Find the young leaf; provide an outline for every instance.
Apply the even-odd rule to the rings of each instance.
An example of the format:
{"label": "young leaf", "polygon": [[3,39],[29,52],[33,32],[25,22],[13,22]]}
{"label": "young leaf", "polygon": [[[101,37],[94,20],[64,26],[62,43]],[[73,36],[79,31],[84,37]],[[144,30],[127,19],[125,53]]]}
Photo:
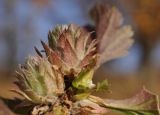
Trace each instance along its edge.
{"label": "young leaf", "polygon": [[77,78],[75,78],[75,79],[72,83],[73,86],[78,89],[90,89],[94,87],[95,86],[92,82],[93,74],[94,74],[94,70],[93,69],[85,72],[81,72]]}
{"label": "young leaf", "polygon": [[[27,61],[25,66],[20,68],[20,69],[17,75],[17,81],[15,82],[18,87],[19,87],[21,91],[14,90],[14,92],[18,92],[17,93],[22,95],[28,100],[34,103],[47,103],[55,101],[57,99],[57,95],[62,95],[60,94],[64,93],[64,80],[62,75],[61,72],[52,65],[51,65],[47,59],[48,58],[36,57],[29,57]],[[49,98],[46,98],[47,97]]]}
{"label": "young leaf", "polygon": [[91,96],[90,95],[89,100],[109,109],[118,111],[123,113],[127,115],[158,115],[160,114],[159,111],[159,104],[157,95],[155,95],[151,93],[145,89],[142,90],[142,91],[133,97],[128,99],[122,100],[103,100],[97,97]]}
{"label": "young leaf", "polygon": [[[58,26],[52,31],[49,32],[48,37],[48,44],[45,44],[43,41],[42,44],[46,55],[51,63],[52,64],[57,66],[61,69],[62,73],[69,77],[69,75],[74,74],[74,76],[77,76],[83,69],[91,67],[92,68],[96,62],[96,55],[95,57],[96,49],[96,40],[92,40],[90,34],[85,29],[78,26],[74,24],[69,24],[71,25],[66,25]],[[41,54],[37,51],[39,50],[36,50],[38,54]]]}
{"label": "young leaf", "polygon": [[101,81],[103,82],[98,82],[96,87],[96,91],[102,91],[107,89],[108,87],[108,81],[106,80]]}
{"label": "young leaf", "polygon": [[74,95],[74,99],[77,100],[82,100],[87,98],[90,94],[90,92],[85,92],[87,93],[82,93]]}
{"label": "young leaf", "polygon": [[133,32],[130,26],[122,26],[122,21],[123,19],[120,12],[115,8],[110,8],[110,9],[104,5],[96,5],[91,11],[91,15],[94,20],[96,24],[96,31],[98,44],[98,48],[99,58],[97,63],[97,67],[106,62],[107,61],[117,58],[121,57],[127,54],[129,47],[132,45],[133,41],[131,38],[133,36]]}

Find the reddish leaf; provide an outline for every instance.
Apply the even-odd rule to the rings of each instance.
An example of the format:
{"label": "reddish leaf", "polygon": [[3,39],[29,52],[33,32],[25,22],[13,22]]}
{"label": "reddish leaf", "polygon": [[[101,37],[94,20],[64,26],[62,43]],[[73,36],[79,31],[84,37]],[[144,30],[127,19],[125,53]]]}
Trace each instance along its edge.
{"label": "reddish leaf", "polygon": [[62,47],[63,52],[62,50],[63,54],[63,58],[66,64],[67,63],[69,66],[74,67],[77,63],[77,61],[78,59],[74,50],[68,40],[68,39],[66,38],[70,36],[65,36],[65,34],[62,34],[60,37],[58,42],[60,46],[61,49]]}
{"label": "reddish leaf", "polygon": [[134,40],[130,39],[133,35],[133,33],[130,26],[122,26],[122,21],[123,19],[121,13],[115,8],[108,9],[105,5],[98,5],[94,7],[91,13],[93,18],[96,22],[97,39],[98,41],[98,49],[99,57],[97,65],[98,66],[112,59],[113,59],[126,55],[130,46],[132,45],[133,41]]}
{"label": "reddish leaf", "polygon": [[134,96],[130,98],[123,100],[108,100],[110,99],[102,100],[102,99],[97,97],[91,96],[89,98],[91,101],[96,103],[102,106],[108,108],[106,109],[116,110],[120,112],[123,112],[124,114],[131,115],[158,115],[160,114],[159,111],[159,103],[158,96],[153,94],[145,89],[144,88],[141,92]]}

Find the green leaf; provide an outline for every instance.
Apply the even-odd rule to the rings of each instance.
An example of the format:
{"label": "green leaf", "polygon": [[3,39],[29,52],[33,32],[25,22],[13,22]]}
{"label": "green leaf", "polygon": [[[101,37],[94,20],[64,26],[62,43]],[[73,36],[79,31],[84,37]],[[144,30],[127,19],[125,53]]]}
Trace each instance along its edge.
{"label": "green leaf", "polygon": [[103,82],[98,82],[96,87],[96,91],[103,91],[108,89],[108,81],[106,80],[101,81]]}
{"label": "green leaf", "polygon": [[90,95],[89,91],[88,93],[82,93],[74,95],[74,99],[76,100],[80,100],[85,99]]}
{"label": "green leaf", "polygon": [[36,59],[36,58],[29,57],[27,61],[27,67],[28,71],[27,69],[28,73],[27,71],[28,74],[26,78],[29,82],[31,86],[31,87],[33,90],[34,91],[38,94],[40,95],[44,95],[46,94],[46,90],[44,82],[44,76],[41,76],[39,70],[40,67],[37,66],[38,63],[40,63],[39,66],[42,63],[36,60],[39,58]]}
{"label": "green leaf", "polygon": [[[13,91],[23,96],[28,100],[34,103],[45,103],[53,101],[57,99],[57,95],[59,95],[63,93],[64,91],[64,80],[61,73],[51,65],[47,59],[48,58],[36,57],[29,57],[25,66],[25,69],[24,67],[22,68],[21,66],[18,76],[17,75],[18,80],[16,83],[20,89],[21,91],[19,92],[15,90]],[[51,99],[46,98],[48,95],[50,98]]]}
{"label": "green leaf", "polygon": [[89,96],[88,99],[106,108],[106,109],[110,109],[112,110],[121,112],[126,115],[160,115],[159,111],[159,107],[158,96],[151,93],[145,89],[144,88],[141,92],[134,96],[128,99],[122,100],[112,100],[106,99],[108,100],[103,100],[100,98],[93,96]]}
{"label": "green leaf", "polygon": [[56,49],[56,36],[59,36],[55,33],[57,32],[51,31],[49,31],[48,36],[48,43],[50,48],[55,49]]}
{"label": "green leaf", "polygon": [[81,72],[77,77],[78,78],[74,78],[76,79],[72,82],[73,87],[75,87],[75,88],[84,90],[85,89],[90,89],[94,87],[95,86],[92,82],[93,74],[94,74],[94,70],[92,69],[90,70],[85,72]]}

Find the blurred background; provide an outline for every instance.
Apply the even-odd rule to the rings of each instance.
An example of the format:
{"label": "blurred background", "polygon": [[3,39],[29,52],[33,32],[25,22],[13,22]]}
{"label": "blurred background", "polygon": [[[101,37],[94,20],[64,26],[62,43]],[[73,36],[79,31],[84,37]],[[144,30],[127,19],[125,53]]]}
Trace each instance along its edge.
{"label": "blurred background", "polygon": [[14,72],[19,63],[24,63],[25,59],[28,55],[35,55],[34,46],[35,46],[41,49],[40,39],[41,40],[47,41],[47,35],[48,31],[54,28],[58,24],[65,24],[74,23],[83,26],[92,22],[88,14],[90,8],[95,4],[99,2],[103,2],[108,5],[115,6],[121,11],[124,17],[124,24],[128,24],[132,25],[135,32],[134,37],[135,41],[134,45],[130,49],[130,53],[125,57],[108,62],[99,69],[96,74],[94,80],[96,82],[104,79],[108,79],[109,83],[109,91],[105,93],[96,94],[105,97],[120,99],[132,96],[144,86],[155,93],[160,95],[160,28],[160,0],[100,0],[34,0],[0,0],[0,95],[7,97],[12,97],[9,90],[12,86],[11,81],[14,77]]}

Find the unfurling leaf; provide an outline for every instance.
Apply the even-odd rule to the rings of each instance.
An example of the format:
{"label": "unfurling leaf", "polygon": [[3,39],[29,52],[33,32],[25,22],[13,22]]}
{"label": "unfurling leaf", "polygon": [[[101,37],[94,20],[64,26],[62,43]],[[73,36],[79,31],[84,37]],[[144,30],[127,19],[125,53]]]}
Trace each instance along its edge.
{"label": "unfurling leaf", "polygon": [[107,61],[117,58],[121,57],[127,54],[128,50],[132,44],[133,42],[134,41],[130,38],[133,36],[133,32],[130,26],[122,26],[122,20],[123,20],[120,12],[115,8],[109,8],[104,5],[96,5],[91,11],[91,16],[95,22],[96,24],[96,30],[98,45],[98,50],[99,56],[97,64],[97,67],[100,67],[99,66]]}
{"label": "unfurling leaf", "polygon": [[91,40],[90,35],[90,33],[86,32],[85,29],[81,28],[76,25],[72,24],[69,25],[57,26],[54,30],[49,32],[48,39],[48,45],[43,42],[42,42],[45,52],[51,63],[51,64],[55,65],[60,68],[63,74],[68,75],[72,74],[75,76],[77,76],[84,68],[89,67],[89,68],[93,67],[93,62],[95,65],[95,53],[96,49],[95,44],[96,46],[96,42],[95,40]]}
{"label": "unfurling leaf", "polygon": [[74,99],[76,100],[80,100],[85,99],[92,93],[88,92],[85,92],[87,93],[82,93],[74,95]]}
{"label": "unfurling leaf", "polygon": [[92,82],[93,74],[94,74],[94,70],[93,69],[85,72],[81,72],[78,76],[76,79],[75,77],[75,79],[72,83],[73,87],[77,88],[78,89],[90,89],[94,87],[95,86]]}
{"label": "unfurling leaf", "polygon": [[51,104],[56,99],[58,95],[62,94],[64,91],[64,82],[61,73],[57,70],[50,64],[46,58],[36,57],[29,57],[24,67],[20,67],[20,69],[17,76],[18,80],[16,83],[20,89],[22,91],[14,91],[22,95],[28,100],[34,103],[38,103],[42,104],[43,103],[47,103],[51,101]]}
{"label": "unfurling leaf", "polygon": [[107,89],[108,87],[108,81],[107,80],[103,80],[103,81],[97,83],[96,90],[97,91],[103,91]]}
{"label": "unfurling leaf", "polygon": [[89,97],[89,100],[109,109],[118,111],[123,113],[127,115],[158,115],[160,114],[159,111],[159,103],[158,96],[151,93],[145,89],[142,90],[142,91],[133,97],[128,99],[122,100],[108,100],[110,99],[103,100],[100,98],[92,96]]}

